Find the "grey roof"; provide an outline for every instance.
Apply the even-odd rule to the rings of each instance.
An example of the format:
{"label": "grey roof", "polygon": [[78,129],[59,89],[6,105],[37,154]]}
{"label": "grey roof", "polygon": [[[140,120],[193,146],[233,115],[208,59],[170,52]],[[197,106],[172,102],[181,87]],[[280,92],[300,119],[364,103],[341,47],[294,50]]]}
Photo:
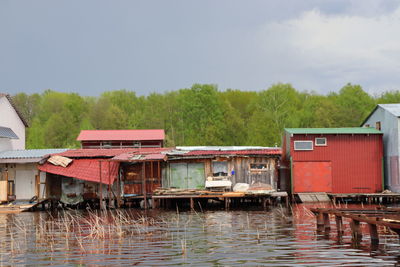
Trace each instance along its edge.
{"label": "grey roof", "polygon": [[11,128],[4,127],[0,126],[0,138],[6,138],[15,139],[19,139],[19,138],[14,132]]}
{"label": "grey roof", "polygon": [[400,117],[400,104],[398,103],[394,103],[392,104],[378,104],[373,110],[366,118],[361,124],[360,126],[363,126],[374,113],[378,108],[379,107],[380,107],[390,113],[394,116],[396,117]]}
{"label": "grey roof", "polygon": [[0,159],[21,159],[38,158],[40,159],[45,156],[49,154],[62,153],[69,149],[29,149],[27,150],[12,150],[0,152]]}
{"label": "grey roof", "polygon": [[384,109],[392,114],[397,117],[400,117],[400,104],[378,104],[378,106]]}

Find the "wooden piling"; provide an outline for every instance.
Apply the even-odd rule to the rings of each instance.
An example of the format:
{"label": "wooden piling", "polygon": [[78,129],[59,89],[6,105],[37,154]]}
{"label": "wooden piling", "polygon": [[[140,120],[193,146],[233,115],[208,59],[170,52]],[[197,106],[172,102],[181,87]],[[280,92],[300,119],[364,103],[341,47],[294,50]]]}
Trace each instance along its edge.
{"label": "wooden piling", "polygon": [[351,218],[350,225],[352,232],[352,240],[356,242],[360,242],[362,239],[362,234],[360,224],[360,222],[356,220],[352,219]]}

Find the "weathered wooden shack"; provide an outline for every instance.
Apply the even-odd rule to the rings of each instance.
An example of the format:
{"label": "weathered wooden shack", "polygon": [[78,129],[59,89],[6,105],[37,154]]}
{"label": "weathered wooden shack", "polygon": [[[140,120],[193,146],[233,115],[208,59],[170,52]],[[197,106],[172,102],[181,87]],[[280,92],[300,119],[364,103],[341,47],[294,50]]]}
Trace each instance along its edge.
{"label": "weathered wooden shack", "polygon": [[147,198],[151,198],[154,191],[161,186],[163,169],[165,165],[166,153],[171,149],[167,148],[139,148],[125,153],[119,154],[111,159],[112,162],[118,162],[120,165],[120,171],[119,182],[121,190],[121,195],[122,201],[126,203],[144,200],[145,205],[147,205]]}
{"label": "weathered wooden shack", "polygon": [[258,183],[269,186],[271,190],[277,190],[278,180],[278,174],[277,172],[278,162],[281,152],[281,148],[259,147],[233,147],[213,146],[211,147],[179,147],[167,153],[167,161],[164,172],[162,186],[166,188],[191,189],[199,189],[212,188],[216,189],[220,187],[225,189],[231,191],[234,186],[239,183],[253,184]]}
{"label": "weathered wooden shack", "polygon": [[63,152],[56,155],[64,158],[70,160],[70,163],[62,164],[51,162],[51,158],[42,165],[37,166],[39,170],[46,173],[46,188],[48,197],[53,200],[60,201],[66,204],[77,204],[86,200],[113,199],[120,195],[119,187],[116,182],[119,174],[119,162],[110,162],[110,158],[128,151],[127,149],[75,149]]}

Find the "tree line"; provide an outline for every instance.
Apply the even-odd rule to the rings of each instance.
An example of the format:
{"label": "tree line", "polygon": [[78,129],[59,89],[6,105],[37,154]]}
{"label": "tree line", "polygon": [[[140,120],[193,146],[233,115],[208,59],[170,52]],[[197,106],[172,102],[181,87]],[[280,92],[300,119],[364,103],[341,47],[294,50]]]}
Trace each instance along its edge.
{"label": "tree line", "polygon": [[347,84],[338,92],[334,92],[324,95],[313,92],[299,91],[289,84],[278,83],[263,91],[219,90],[216,85],[204,84],[195,84],[190,88],[162,93],[152,93],[146,96],[138,96],[134,91],[122,90],[104,92],[98,97],[87,97],[74,93],[64,93],[51,90],[47,90],[40,94],[31,94],[19,93],[13,96],[13,101],[30,126],[27,130],[27,148],[77,148],[80,144],[75,140],[82,129],[166,129],[166,146],[201,145],[237,145],[280,146],[283,127],[358,127],[378,103],[400,103],[400,91],[390,91],[374,96],[369,95],[358,85]]}

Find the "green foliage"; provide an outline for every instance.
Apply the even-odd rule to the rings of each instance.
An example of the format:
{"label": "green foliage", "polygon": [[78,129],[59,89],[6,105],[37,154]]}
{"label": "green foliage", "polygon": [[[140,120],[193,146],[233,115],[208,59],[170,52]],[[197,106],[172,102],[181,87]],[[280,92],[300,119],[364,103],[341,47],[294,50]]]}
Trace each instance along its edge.
{"label": "green foliage", "polygon": [[82,129],[166,129],[166,146],[185,145],[241,145],[280,146],[283,127],[336,127],[359,126],[377,103],[400,103],[400,91],[389,91],[375,97],[370,96],[358,85],[347,84],[337,93],[322,95],[312,92],[299,92],[289,84],[278,83],[261,92],[233,90],[219,91],[216,85],[196,84],[189,88],[163,93],[152,93],[147,96],[138,97],[134,91],[122,90],[106,92],[98,97],[83,97],[75,93],[64,93],[48,90],[40,94],[28,95],[24,93],[15,94],[13,101],[31,126],[27,130],[27,148],[50,148],[63,147],[70,148],[79,147],[76,137]]}

